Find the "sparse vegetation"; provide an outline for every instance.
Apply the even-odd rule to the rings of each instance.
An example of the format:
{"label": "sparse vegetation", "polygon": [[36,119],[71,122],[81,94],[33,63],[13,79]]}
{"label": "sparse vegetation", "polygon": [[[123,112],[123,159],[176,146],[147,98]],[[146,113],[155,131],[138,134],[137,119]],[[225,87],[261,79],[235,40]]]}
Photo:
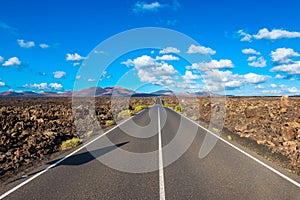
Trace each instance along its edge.
{"label": "sparse vegetation", "polygon": [[89,137],[93,132],[94,131],[89,131],[84,134],[85,137]]}
{"label": "sparse vegetation", "polygon": [[174,108],[171,104],[165,103],[164,106],[165,107],[172,109]]}
{"label": "sparse vegetation", "polygon": [[228,135],[227,138],[229,141],[232,141],[233,139],[231,135]]}
{"label": "sparse vegetation", "polygon": [[106,120],[105,126],[111,126],[115,124],[115,121],[113,120]]}
{"label": "sparse vegetation", "polygon": [[128,109],[122,111],[118,114],[117,119],[124,119],[129,117],[133,115],[132,111]]}
{"label": "sparse vegetation", "polygon": [[218,133],[221,131],[217,128],[214,127],[212,128],[213,132]]}
{"label": "sparse vegetation", "polygon": [[174,110],[177,112],[182,112],[182,110],[183,110],[181,106],[177,105],[178,106],[175,106]]}
{"label": "sparse vegetation", "polygon": [[196,121],[198,120],[198,117],[197,116],[193,116],[192,115],[191,120]]}
{"label": "sparse vegetation", "polygon": [[82,144],[82,139],[75,137],[69,140],[65,140],[67,141],[62,142],[61,146],[61,150],[65,150],[77,147],[78,146],[81,144]]}
{"label": "sparse vegetation", "polygon": [[145,105],[140,103],[137,104],[136,103],[133,107],[133,112],[136,113],[140,112],[141,110],[149,108]]}

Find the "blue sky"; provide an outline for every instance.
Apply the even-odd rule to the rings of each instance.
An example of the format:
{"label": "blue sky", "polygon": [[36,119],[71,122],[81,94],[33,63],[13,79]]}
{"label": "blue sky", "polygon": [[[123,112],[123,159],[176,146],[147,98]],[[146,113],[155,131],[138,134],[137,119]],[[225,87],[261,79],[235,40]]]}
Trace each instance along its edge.
{"label": "blue sky", "polygon": [[[179,91],[209,90],[213,92],[219,92],[225,89],[226,94],[245,95],[291,95],[300,94],[300,16],[298,15],[300,4],[298,0],[252,1],[215,1],[151,0],[139,1],[131,0],[119,1],[115,0],[107,1],[86,0],[66,1],[9,0],[1,2],[0,25],[0,92],[9,90],[18,91],[53,91],[62,92],[72,90],[75,82],[80,81],[86,87],[93,86],[97,84],[102,87],[118,85],[131,89],[148,92],[161,88],[169,88]],[[176,46],[176,42],[160,49],[143,49],[121,55],[97,77],[83,77],[78,73],[92,54],[104,54],[108,52],[94,52],[98,44],[116,34],[128,30],[143,27],[159,27],[171,29],[183,33],[198,42],[185,47]],[[178,52],[185,55],[208,56],[210,60],[199,59],[193,63],[187,62]]]}

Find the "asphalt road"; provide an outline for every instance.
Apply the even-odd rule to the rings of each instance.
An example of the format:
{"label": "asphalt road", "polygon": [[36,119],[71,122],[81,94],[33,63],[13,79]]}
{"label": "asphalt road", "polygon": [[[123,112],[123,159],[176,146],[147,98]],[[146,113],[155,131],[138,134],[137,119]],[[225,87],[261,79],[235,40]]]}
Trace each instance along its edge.
{"label": "asphalt road", "polygon": [[[219,140],[211,152],[203,159],[199,159],[199,150],[206,134],[204,130],[172,110],[162,108],[159,98],[155,106],[142,112],[109,132],[92,143],[46,171],[38,171],[60,160],[55,160],[47,165],[35,170],[32,175],[27,178],[13,182],[0,190],[3,194],[8,191],[12,192],[3,199],[112,199],[248,199],[300,199],[300,187],[292,183],[224,142]],[[12,189],[23,183],[22,187]],[[139,126],[132,126],[133,122]]]}

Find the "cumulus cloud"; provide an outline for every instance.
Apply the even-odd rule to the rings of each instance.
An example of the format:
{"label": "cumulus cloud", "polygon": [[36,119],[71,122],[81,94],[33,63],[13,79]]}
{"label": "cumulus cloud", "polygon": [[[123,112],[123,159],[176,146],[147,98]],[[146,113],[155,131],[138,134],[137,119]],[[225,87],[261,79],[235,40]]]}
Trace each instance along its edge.
{"label": "cumulus cloud", "polygon": [[163,85],[166,84],[174,84],[174,81],[172,80],[172,76],[176,74],[177,74],[177,72],[174,68],[173,66],[163,62],[159,62],[155,59],[147,55],[143,55],[133,60],[129,59],[127,61],[120,63],[125,65],[128,67],[134,67],[141,82],[149,82],[153,84]]}
{"label": "cumulus cloud", "polygon": [[188,70],[184,73],[186,74],[182,76],[183,79],[185,83],[191,84],[192,83],[197,83],[194,81],[201,78],[201,76],[199,75],[193,74],[192,71],[188,71]]}
{"label": "cumulus cloud", "polygon": [[246,48],[248,49],[243,49],[242,52],[243,54],[250,55],[260,55],[261,53],[251,48]]}
{"label": "cumulus cloud", "polygon": [[193,44],[189,47],[189,48],[187,52],[187,53],[192,54],[196,53],[203,54],[207,54],[212,55],[216,54],[216,51],[208,47],[201,46],[197,46]]}
{"label": "cumulus cloud", "polygon": [[133,12],[137,13],[142,12],[155,12],[159,10],[159,9],[164,7],[167,5],[161,4],[160,3],[156,1],[157,2],[148,3],[139,1],[134,4]]}
{"label": "cumulus cloud", "polygon": [[63,86],[61,84],[57,83],[51,83],[49,84],[45,82],[41,82],[43,83],[39,83],[27,84],[23,85],[24,88],[27,88],[41,90],[62,90],[63,88]]}
{"label": "cumulus cloud", "polygon": [[283,79],[285,77],[280,75],[281,74],[276,74],[275,78],[279,79]]}
{"label": "cumulus cloud", "polygon": [[67,55],[66,60],[69,61],[78,61],[86,59],[84,58],[86,57],[83,57],[77,53],[71,54],[72,53],[67,53]]}
{"label": "cumulus cloud", "polygon": [[179,60],[179,58],[175,56],[171,55],[164,55],[162,56],[158,56],[157,55],[156,60],[173,61]]}
{"label": "cumulus cloud", "polygon": [[214,69],[226,69],[233,68],[234,66],[231,60],[226,59],[222,59],[218,61],[216,60],[212,60],[209,62],[207,62],[193,63],[192,66],[188,66],[187,69],[191,69],[203,71],[206,71]]}
{"label": "cumulus cloud", "polygon": [[243,30],[240,30],[237,32],[241,38],[240,41],[245,42],[252,42],[252,35],[251,35],[247,33]]}
{"label": "cumulus cloud", "polygon": [[258,58],[256,56],[252,56],[248,58],[248,63],[249,61],[248,65],[253,67],[262,68],[267,66],[267,61],[262,56]]}
{"label": "cumulus cloud", "polygon": [[275,84],[270,84],[270,87],[273,88],[277,88],[277,85]]}
{"label": "cumulus cloud", "polygon": [[259,84],[255,86],[255,89],[264,89],[264,86],[263,86]]}
{"label": "cumulus cloud", "polygon": [[74,68],[75,66],[79,66],[81,64],[78,62],[74,62],[76,63],[73,63]]}
{"label": "cumulus cloud", "polygon": [[283,64],[287,64],[292,62],[291,58],[295,57],[299,57],[300,55],[297,51],[296,53],[292,48],[277,48],[276,50],[271,52],[272,61],[275,63]]}
{"label": "cumulus cloud", "polygon": [[5,82],[0,81],[0,87],[2,87],[6,85]]}
{"label": "cumulus cloud", "polygon": [[281,39],[286,38],[299,38],[300,36],[300,32],[291,32],[286,30],[280,29],[274,29],[271,31],[270,31],[266,28],[262,28],[264,29],[260,29],[257,34],[253,35],[254,38],[258,40],[262,39],[273,40]]}
{"label": "cumulus cloud", "polygon": [[300,61],[295,62],[290,64],[284,64],[277,66],[274,67],[269,71],[274,72],[280,72],[287,73],[289,75],[300,75]]}
{"label": "cumulus cloud", "polygon": [[224,84],[226,89],[230,89],[228,90],[233,89],[239,88],[244,84],[242,82],[238,80],[234,80],[234,81],[225,82],[225,84]]}
{"label": "cumulus cloud", "polygon": [[22,39],[18,39],[17,41],[19,46],[23,48],[28,48],[36,46],[34,45],[36,44],[32,41],[24,42],[26,41]]}
{"label": "cumulus cloud", "polygon": [[253,73],[249,73],[245,75],[243,75],[243,77],[246,83],[254,84],[263,83],[269,80],[272,77],[265,75],[261,75]]}
{"label": "cumulus cloud", "polygon": [[50,47],[48,44],[42,43],[38,46],[40,46],[40,48],[45,49]]}
{"label": "cumulus cloud", "polygon": [[268,81],[271,77],[266,75],[262,75],[251,73],[246,74],[244,75],[234,74],[230,71],[220,71],[216,69],[210,71],[206,71],[204,75],[202,75],[203,81],[206,85],[207,88],[212,91],[222,91],[223,89],[232,90],[237,89],[247,84],[258,84],[263,83]]}
{"label": "cumulus cloud", "polygon": [[300,92],[300,90],[295,87],[289,87],[283,84],[282,84],[278,87],[280,87],[282,93],[296,93]]}
{"label": "cumulus cloud", "polygon": [[57,83],[50,83],[49,86],[51,89],[58,90],[62,90],[63,88],[63,86],[61,84]]}
{"label": "cumulus cloud", "polygon": [[166,48],[159,51],[160,54],[164,54],[175,53],[180,53],[180,50],[174,47],[166,47]]}
{"label": "cumulus cloud", "polygon": [[1,65],[6,67],[7,66],[17,66],[21,65],[21,62],[18,57],[12,57],[10,58]]}
{"label": "cumulus cloud", "polygon": [[64,77],[65,75],[66,77],[66,72],[62,71],[55,71],[54,73],[53,71],[54,78],[60,79]]}

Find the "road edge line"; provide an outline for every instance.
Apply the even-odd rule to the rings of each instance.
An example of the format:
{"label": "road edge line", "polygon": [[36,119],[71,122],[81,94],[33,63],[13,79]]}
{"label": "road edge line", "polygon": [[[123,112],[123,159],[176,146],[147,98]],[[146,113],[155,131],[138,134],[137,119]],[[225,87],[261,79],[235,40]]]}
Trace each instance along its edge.
{"label": "road edge line", "polygon": [[107,131],[101,135],[90,141],[72,152],[66,156],[62,158],[53,164],[49,166],[45,169],[38,173],[26,180],[9,190],[0,196],[0,199],[2,199],[6,197],[10,194],[17,190],[23,186],[30,182],[41,175],[53,168],[65,160],[78,152],[88,146],[92,143],[101,138],[107,134],[114,130],[128,121],[134,117],[136,116],[134,115],[127,119],[122,122],[116,126],[115,126],[111,129]]}
{"label": "road edge line", "polygon": [[248,153],[236,146],[209,130],[192,120],[180,113],[176,112],[172,110],[174,112],[178,114],[196,125],[212,135],[216,137],[222,141],[226,144],[230,146],[246,156],[260,164],[274,173],[278,175],[289,182],[300,188],[300,183],[299,183],[291,178],[275,169]]}

